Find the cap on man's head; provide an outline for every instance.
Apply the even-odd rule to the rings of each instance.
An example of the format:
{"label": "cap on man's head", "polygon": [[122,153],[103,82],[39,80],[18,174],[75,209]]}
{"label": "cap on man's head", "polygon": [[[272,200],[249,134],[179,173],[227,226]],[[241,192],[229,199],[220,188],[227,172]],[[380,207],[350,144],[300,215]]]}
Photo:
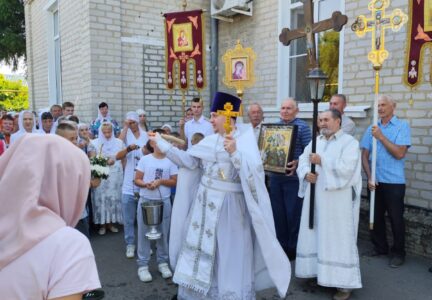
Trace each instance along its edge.
{"label": "cap on man's head", "polygon": [[218,110],[225,110],[224,106],[228,103],[231,103],[233,112],[239,112],[240,110],[241,103],[241,99],[233,95],[226,93],[221,92],[217,92],[214,97],[213,100],[211,108],[211,112],[216,112],[216,114]]}
{"label": "cap on man's head", "polygon": [[138,113],[134,111],[131,111],[126,114],[126,120],[130,121],[134,121],[138,123],[139,123],[139,117]]}

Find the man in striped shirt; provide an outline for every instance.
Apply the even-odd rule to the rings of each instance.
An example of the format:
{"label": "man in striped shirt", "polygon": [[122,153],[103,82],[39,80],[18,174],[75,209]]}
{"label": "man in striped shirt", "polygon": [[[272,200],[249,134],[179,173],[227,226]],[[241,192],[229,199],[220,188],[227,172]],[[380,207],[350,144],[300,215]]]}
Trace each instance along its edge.
{"label": "man in striped shirt", "polygon": [[303,199],[298,197],[299,181],[296,171],[299,157],[311,140],[311,130],[306,122],[296,117],[299,111],[297,103],[292,97],[283,101],[280,108],[280,120],[279,124],[293,125],[297,126],[297,134],[294,146],[294,151],[292,160],[287,165],[286,170],[286,174],[282,174],[270,173],[270,196],[274,219],[277,237],[282,247],[290,259],[294,260],[296,256],[297,239],[299,230]]}

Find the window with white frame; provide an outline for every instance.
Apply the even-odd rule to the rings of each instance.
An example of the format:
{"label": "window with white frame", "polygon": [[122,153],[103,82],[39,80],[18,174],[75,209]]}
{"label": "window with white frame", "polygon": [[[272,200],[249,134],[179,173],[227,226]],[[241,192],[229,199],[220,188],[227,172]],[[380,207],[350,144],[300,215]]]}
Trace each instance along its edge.
{"label": "window with white frame", "polygon": [[[307,70],[306,37],[291,41],[288,47],[284,46],[280,43],[278,54],[278,100],[279,102],[288,97],[293,97],[300,102],[309,101],[309,88],[306,80]],[[328,99],[330,95],[342,91],[341,85],[338,84],[342,82],[342,70],[339,70],[339,66],[342,66],[343,52],[343,33],[338,33],[331,30],[316,35],[317,52],[321,69],[329,76],[325,93],[324,100]],[[298,0],[279,0],[279,25],[280,29],[287,27],[293,30],[299,28],[305,28],[303,3]],[[339,11],[344,12],[344,0],[314,0],[314,22],[330,18],[334,11]]]}
{"label": "window with white frame", "polygon": [[45,8],[47,12],[47,27],[48,55],[48,78],[49,100],[49,105],[62,103],[61,73],[61,51],[60,34],[59,17],[58,0],[50,0]]}

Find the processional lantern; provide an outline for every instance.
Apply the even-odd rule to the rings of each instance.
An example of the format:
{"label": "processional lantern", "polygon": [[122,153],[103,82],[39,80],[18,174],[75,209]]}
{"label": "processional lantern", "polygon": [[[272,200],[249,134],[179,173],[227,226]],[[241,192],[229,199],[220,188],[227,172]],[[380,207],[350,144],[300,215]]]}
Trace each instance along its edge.
{"label": "processional lantern", "polygon": [[[341,31],[343,27],[347,22],[348,18],[339,11],[333,12],[331,18],[314,23],[313,16],[313,4],[312,0],[303,0],[305,27],[297,29],[291,30],[288,28],[283,28],[279,36],[279,40],[283,45],[288,46],[292,40],[300,38],[306,37],[306,40],[309,75],[306,77],[310,85],[311,99],[313,106],[312,143],[312,153],[316,153],[316,145],[318,110],[318,104],[322,99],[327,78],[327,77],[319,68],[318,58],[316,57],[315,34],[332,29],[337,32]],[[315,184],[311,183],[310,194],[309,223],[309,228],[313,229],[314,218]],[[315,174],[315,165],[311,164],[311,172]]]}

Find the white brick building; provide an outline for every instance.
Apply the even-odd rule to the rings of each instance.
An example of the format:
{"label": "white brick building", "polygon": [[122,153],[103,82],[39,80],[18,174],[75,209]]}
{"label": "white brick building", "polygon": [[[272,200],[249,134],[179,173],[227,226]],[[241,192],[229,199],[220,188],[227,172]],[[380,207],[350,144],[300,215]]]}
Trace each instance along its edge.
{"label": "white brick building", "polygon": [[[181,1],[165,0],[152,1],[146,0],[29,0],[25,2],[29,85],[31,104],[36,108],[63,101],[73,101],[77,106],[78,114],[87,121],[96,116],[98,103],[104,101],[109,102],[113,116],[119,120],[128,110],[143,108],[149,112],[151,125],[158,126],[167,121],[174,126],[180,115],[180,95],[175,93],[170,103],[170,94],[165,90],[164,73],[164,31],[162,13],[181,10]],[[219,90],[227,90],[221,82],[224,72],[221,57],[228,48],[233,48],[237,39],[246,47],[252,47],[258,55],[255,64],[257,81],[254,87],[247,90],[244,95],[245,101],[258,101],[265,107],[267,121],[276,118],[280,101],[289,96],[295,96],[301,100],[305,92],[300,84],[304,83],[302,72],[305,59],[302,42],[293,42],[289,48],[279,44],[278,37],[282,27],[298,27],[302,19],[302,4],[296,0],[253,0],[253,16],[235,15],[232,22],[218,21],[218,50]],[[430,83],[430,51],[425,52],[424,82],[411,92],[402,82],[407,26],[398,32],[386,31],[386,46],[391,54],[382,71],[381,92],[393,96],[398,102],[397,115],[410,123],[412,131],[412,146],[409,150],[406,166],[407,184],[406,203],[420,209],[427,216],[432,208],[432,87]],[[357,136],[359,139],[371,120],[371,106],[373,99],[373,71],[366,55],[370,51],[371,35],[360,39],[349,29],[355,17],[362,14],[370,16],[366,0],[321,0],[315,4],[315,18],[327,19],[333,10],[340,10],[348,16],[348,25],[340,36],[340,42],[338,90],[348,96],[350,105],[348,112],[354,119],[357,125]],[[188,9],[206,9],[206,49],[210,43],[210,0],[194,0],[188,2]],[[408,13],[407,0],[393,0],[389,11],[399,8]],[[310,119],[312,115],[307,104],[302,104],[302,117]],[[207,49],[207,79],[210,80],[210,51]],[[210,92],[208,87],[203,93],[204,100],[208,100]],[[188,99],[198,94],[191,90],[188,94]],[[425,217],[424,224],[431,221]],[[58,19],[58,29],[54,24]],[[414,101],[409,103],[411,96]]]}

